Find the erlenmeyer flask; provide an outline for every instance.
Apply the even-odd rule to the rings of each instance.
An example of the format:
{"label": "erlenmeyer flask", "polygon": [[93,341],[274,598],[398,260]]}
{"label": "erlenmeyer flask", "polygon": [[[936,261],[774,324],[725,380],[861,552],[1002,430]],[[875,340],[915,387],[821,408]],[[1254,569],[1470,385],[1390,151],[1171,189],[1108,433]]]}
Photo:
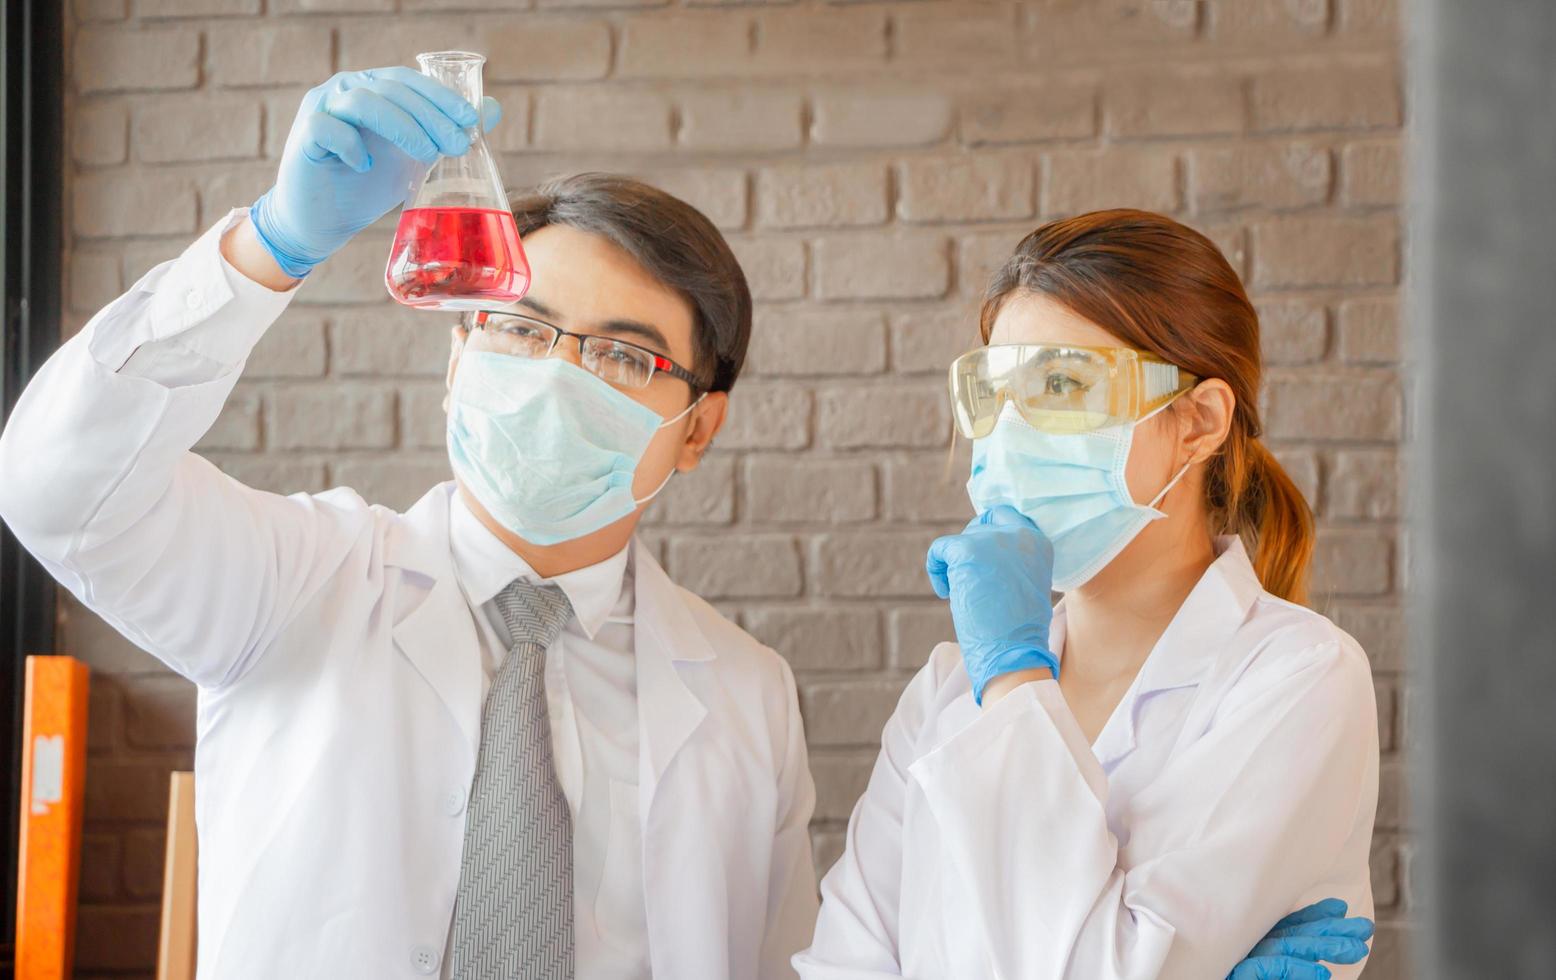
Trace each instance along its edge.
{"label": "erlenmeyer flask", "polygon": [[[415,308],[464,311],[501,306],[518,300],[528,288],[530,272],[497,169],[478,124],[466,131],[472,141],[469,151],[460,157],[439,157],[424,176],[402,212],[386,270],[387,288],[396,301]],[[417,55],[422,72],[458,93],[479,110],[482,104],[482,54],[450,51]]]}

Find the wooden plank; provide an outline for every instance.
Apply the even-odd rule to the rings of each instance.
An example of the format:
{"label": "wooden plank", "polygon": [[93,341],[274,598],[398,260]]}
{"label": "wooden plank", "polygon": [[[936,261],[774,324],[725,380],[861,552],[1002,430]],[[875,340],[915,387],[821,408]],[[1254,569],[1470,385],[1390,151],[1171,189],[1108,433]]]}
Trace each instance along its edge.
{"label": "wooden plank", "polygon": [[196,969],[196,919],[197,851],[194,793],[194,774],[190,772],[173,772],[170,781],[170,798],[160,934],[157,980],[194,980]]}
{"label": "wooden plank", "polygon": [[25,681],[16,945],[16,975],[27,980],[67,980],[72,975],[76,902],[85,775],[89,672],[85,664],[69,656],[28,656],[25,665]]}

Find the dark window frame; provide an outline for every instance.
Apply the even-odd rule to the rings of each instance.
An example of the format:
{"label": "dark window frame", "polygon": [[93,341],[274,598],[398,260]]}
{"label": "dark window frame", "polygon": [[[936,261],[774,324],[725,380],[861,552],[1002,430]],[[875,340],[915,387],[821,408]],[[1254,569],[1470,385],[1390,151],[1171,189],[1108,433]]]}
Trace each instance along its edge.
{"label": "dark window frame", "polygon": [[[7,418],[25,384],[58,345],[61,331],[61,271],[63,192],[63,3],[59,0],[0,0],[0,70],[4,88],[0,117],[3,145],[3,183],[0,302],[0,419]],[[20,738],[24,656],[54,650],[55,597],[52,581],[0,524],[0,756],[5,762],[3,833],[4,914],[0,926],[0,980],[14,976],[18,817],[20,804]]]}

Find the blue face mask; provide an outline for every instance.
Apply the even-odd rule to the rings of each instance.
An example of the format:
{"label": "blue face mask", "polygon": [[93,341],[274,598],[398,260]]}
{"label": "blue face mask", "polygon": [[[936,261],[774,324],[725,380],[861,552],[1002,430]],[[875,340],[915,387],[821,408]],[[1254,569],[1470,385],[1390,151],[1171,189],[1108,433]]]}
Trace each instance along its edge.
{"label": "blue face mask", "polygon": [[447,434],[452,471],[496,521],[525,541],[543,546],[583,537],[625,517],[659,493],[670,477],[645,499],[634,499],[632,489],[637,464],[656,432],[686,416],[697,402],[668,421],[582,368],[559,358],[530,359],[484,351],[466,351],[460,359],[451,392]]}
{"label": "blue face mask", "polygon": [[979,515],[998,504],[1009,504],[1031,520],[1050,541],[1054,550],[1054,589],[1064,592],[1082,585],[1107,565],[1148,523],[1167,515],[1154,508],[1189,468],[1187,463],[1148,505],[1136,504],[1125,482],[1125,471],[1135,427],[1156,412],[1134,423],[1077,434],[1054,434],[1033,429],[1008,404],[988,436],[973,441],[973,463],[967,491]]}

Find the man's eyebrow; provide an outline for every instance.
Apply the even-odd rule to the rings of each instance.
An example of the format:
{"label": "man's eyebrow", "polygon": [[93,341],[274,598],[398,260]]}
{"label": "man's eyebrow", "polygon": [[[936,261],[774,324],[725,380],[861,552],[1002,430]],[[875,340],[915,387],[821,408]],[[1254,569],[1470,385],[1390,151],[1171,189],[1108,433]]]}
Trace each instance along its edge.
{"label": "man's eyebrow", "polygon": [[596,328],[597,332],[614,335],[624,335],[642,340],[657,347],[662,354],[669,351],[670,345],[662,332],[656,326],[636,320],[612,319],[602,323]]}
{"label": "man's eyebrow", "polygon": [[557,313],[538,300],[526,295],[518,300],[516,305],[524,307],[541,317],[555,318]]}

